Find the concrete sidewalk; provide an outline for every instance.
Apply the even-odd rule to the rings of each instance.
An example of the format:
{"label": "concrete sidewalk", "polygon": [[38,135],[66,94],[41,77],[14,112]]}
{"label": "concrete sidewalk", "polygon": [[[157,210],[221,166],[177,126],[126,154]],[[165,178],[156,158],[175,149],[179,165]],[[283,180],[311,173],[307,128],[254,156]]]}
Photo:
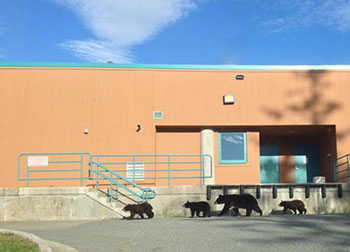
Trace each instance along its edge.
{"label": "concrete sidewalk", "polygon": [[220,251],[278,251],[333,252],[350,252],[350,215],[312,215],[296,216],[290,215],[280,216],[246,217],[233,217],[229,216],[205,218],[169,218],[139,219],[131,221],[125,220],[79,221],[15,222],[0,222],[0,228],[9,229],[32,233],[45,240],[54,241],[65,244],[76,249],[80,252],[100,252],[133,251],[137,252],[152,251],[201,251],[205,252]]}

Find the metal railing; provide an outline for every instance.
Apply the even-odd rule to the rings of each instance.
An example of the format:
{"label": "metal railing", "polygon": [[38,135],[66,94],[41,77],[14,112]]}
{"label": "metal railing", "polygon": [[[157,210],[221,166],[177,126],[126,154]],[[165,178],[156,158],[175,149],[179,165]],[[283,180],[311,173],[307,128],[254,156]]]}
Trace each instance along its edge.
{"label": "metal railing", "polygon": [[[340,157],[335,160],[334,165],[334,178],[336,182],[341,181],[339,180],[347,179],[348,180],[350,176],[350,154],[346,154],[346,155]],[[340,175],[341,177],[338,176]]]}
{"label": "metal railing", "polygon": [[[93,169],[89,170],[93,173],[96,173],[97,176],[107,180],[110,182],[110,194],[109,192],[110,202],[114,201],[113,200],[113,193],[114,191],[116,193],[115,198],[117,202],[119,197],[118,191],[119,193],[119,188],[117,187],[120,187],[138,197],[143,200],[142,201],[142,202],[146,201],[149,199],[153,199],[156,195],[155,191],[150,188],[144,188],[140,186],[126,178],[120,175],[102,164],[91,161],[90,165],[95,165],[99,167],[101,169]],[[133,186],[133,189],[130,188],[123,184],[118,181],[120,180],[124,181]],[[141,193],[138,192],[134,189],[138,189]],[[109,176],[105,174],[109,172]],[[112,187],[115,185],[115,188]]]}
{"label": "metal railing", "polygon": [[[80,186],[82,186],[85,179],[89,179],[89,176],[84,177],[84,167],[88,166],[88,163],[92,154],[88,152],[73,152],[69,153],[23,153],[18,156],[17,179],[19,181],[25,181],[28,188],[30,181],[58,180],[80,180]],[[24,156],[28,158],[25,163],[26,168],[24,172],[22,172],[21,167],[21,162]],[[41,177],[41,174],[55,174],[55,177]],[[49,165],[51,167],[56,164],[60,166],[56,169],[48,168]],[[72,157],[72,159],[77,158],[74,160],[65,160],[66,156]],[[65,173],[68,173],[73,176],[66,176]],[[84,164],[84,157],[87,156],[86,161]],[[78,164],[78,168],[74,168],[72,167]],[[31,175],[33,174],[40,174],[37,176]],[[63,169],[62,166],[68,167]]]}
{"label": "metal railing", "polygon": [[[199,179],[201,184],[205,184],[205,179],[211,178],[213,177],[212,158],[210,155],[204,154],[165,154],[163,155],[160,154],[156,155],[91,155],[91,162],[97,163],[103,165],[108,165],[111,169],[113,171],[119,174],[125,174],[126,177],[135,183],[139,180],[168,180],[168,186],[170,186],[172,180],[183,179]],[[209,171],[206,175],[205,168],[205,163],[209,164]],[[98,165],[95,168],[91,166],[89,169],[99,169]],[[139,168],[140,164],[141,164],[145,167]],[[131,167],[131,169],[127,171],[127,167]],[[96,178],[98,184],[100,178]],[[141,175],[137,175],[140,173],[141,171]]]}
{"label": "metal railing", "polygon": [[[175,179],[199,179],[203,185],[206,178],[212,178],[212,157],[209,155],[175,155],[93,155],[88,152],[72,152],[70,153],[23,153],[18,156],[17,180],[21,181],[25,181],[28,188],[30,181],[65,180],[79,180],[82,187],[84,180],[96,180],[96,186],[98,187],[101,180],[109,181],[110,189],[110,201],[112,201],[115,193],[116,200],[118,200],[119,188],[122,188],[143,200],[144,201],[155,197],[155,192],[150,188],[144,188],[137,184],[137,180],[158,180],[156,179],[168,180],[168,185]],[[209,173],[206,175],[205,166],[205,162],[210,165]],[[110,169],[118,165],[123,167],[116,169]],[[24,157],[28,158],[23,162]],[[25,165],[25,170],[21,169]],[[139,173],[141,169],[141,177]]]}

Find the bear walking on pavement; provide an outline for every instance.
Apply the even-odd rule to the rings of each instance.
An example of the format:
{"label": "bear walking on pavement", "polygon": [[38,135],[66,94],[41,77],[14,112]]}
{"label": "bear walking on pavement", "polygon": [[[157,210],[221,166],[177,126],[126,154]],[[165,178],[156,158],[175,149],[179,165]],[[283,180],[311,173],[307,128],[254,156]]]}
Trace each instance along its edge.
{"label": "bear walking on pavement", "polygon": [[262,215],[262,211],[258,205],[258,203],[254,196],[253,196],[249,194],[234,194],[230,195],[219,195],[219,196],[214,203],[215,204],[225,204],[224,208],[222,210],[219,215],[220,216],[228,212],[228,210],[232,207],[234,207],[233,211],[235,216],[239,214],[238,208],[242,208],[246,209],[246,216],[250,216],[252,211],[253,210],[259,213],[260,213],[260,217]]}
{"label": "bear walking on pavement", "polygon": [[[209,204],[208,203],[203,201],[197,202],[191,202],[187,201],[183,206],[183,207],[188,208],[190,208],[191,212],[191,216],[193,219],[195,212],[197,216],[198,217],[211,217],[211,212],[210,214],[211,209]],[[203,216],[200,216],[200,212],[203,212]]]}
{"label": "bear walking on pavement", "polygon": [[123,211],[130,211],[130,217],[126,219],[128,219],[130,220],[134,218],[135,214],[138,214],[143,220],[144,218],[144,214],[146,214],[149,219],[153,218],[154,214],[152,210],[154,208],[147,202],[143,202],[145,203],[137,204],[130,204],[126,205],[123,209]]}

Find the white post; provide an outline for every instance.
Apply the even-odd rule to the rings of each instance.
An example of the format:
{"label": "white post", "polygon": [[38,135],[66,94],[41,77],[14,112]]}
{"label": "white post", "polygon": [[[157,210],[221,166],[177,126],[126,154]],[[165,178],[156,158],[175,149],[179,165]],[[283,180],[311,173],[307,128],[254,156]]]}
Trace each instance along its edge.
{"label": "white post", "polygon": [[205,128],[201,130],[200,135],[201,138],[200,143],[201,155],[206,154],[210,155],[213,159],[210,159],[206,157],[204,159],[204,166],[205,176],[209,176],[212,175],[212,177],[211,178],[207,178],[204,180],[204,184],[207,185],[211,185],[215,184],[215,179],[214,174],[215,176],[214,157],[214,130],[210,128]]}

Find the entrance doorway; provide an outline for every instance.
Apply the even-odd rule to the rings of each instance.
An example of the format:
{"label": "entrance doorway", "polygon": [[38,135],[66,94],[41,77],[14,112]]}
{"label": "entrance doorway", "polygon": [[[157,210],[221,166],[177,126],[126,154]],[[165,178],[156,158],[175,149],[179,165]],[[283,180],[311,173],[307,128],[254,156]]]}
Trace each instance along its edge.
{"label": "entrance doorway", "polygon": [[298,144],[294,146],[294,166],[295,168],[294,173],[295,183],[309,183],[313,181],[313,177],[320,175],[320,163],[319,146],[316,144]]}
{"label": "entrance doorway", "polygon": [[279,183],[280,181],[279,166],[279,152],[278,145],[262,145],[260,148],[260,177],[261,183]]}
{"label": "entrance doorway", "polygon": [[260,134],[260,183],[298,183],[300,184],[312,182],[314,176],[325,176],[327,182],[334,181],[333,176],[333,164],[336,153],[335,126],[331,125],[311,125],[307,126],[262,126],[257,128]]}

